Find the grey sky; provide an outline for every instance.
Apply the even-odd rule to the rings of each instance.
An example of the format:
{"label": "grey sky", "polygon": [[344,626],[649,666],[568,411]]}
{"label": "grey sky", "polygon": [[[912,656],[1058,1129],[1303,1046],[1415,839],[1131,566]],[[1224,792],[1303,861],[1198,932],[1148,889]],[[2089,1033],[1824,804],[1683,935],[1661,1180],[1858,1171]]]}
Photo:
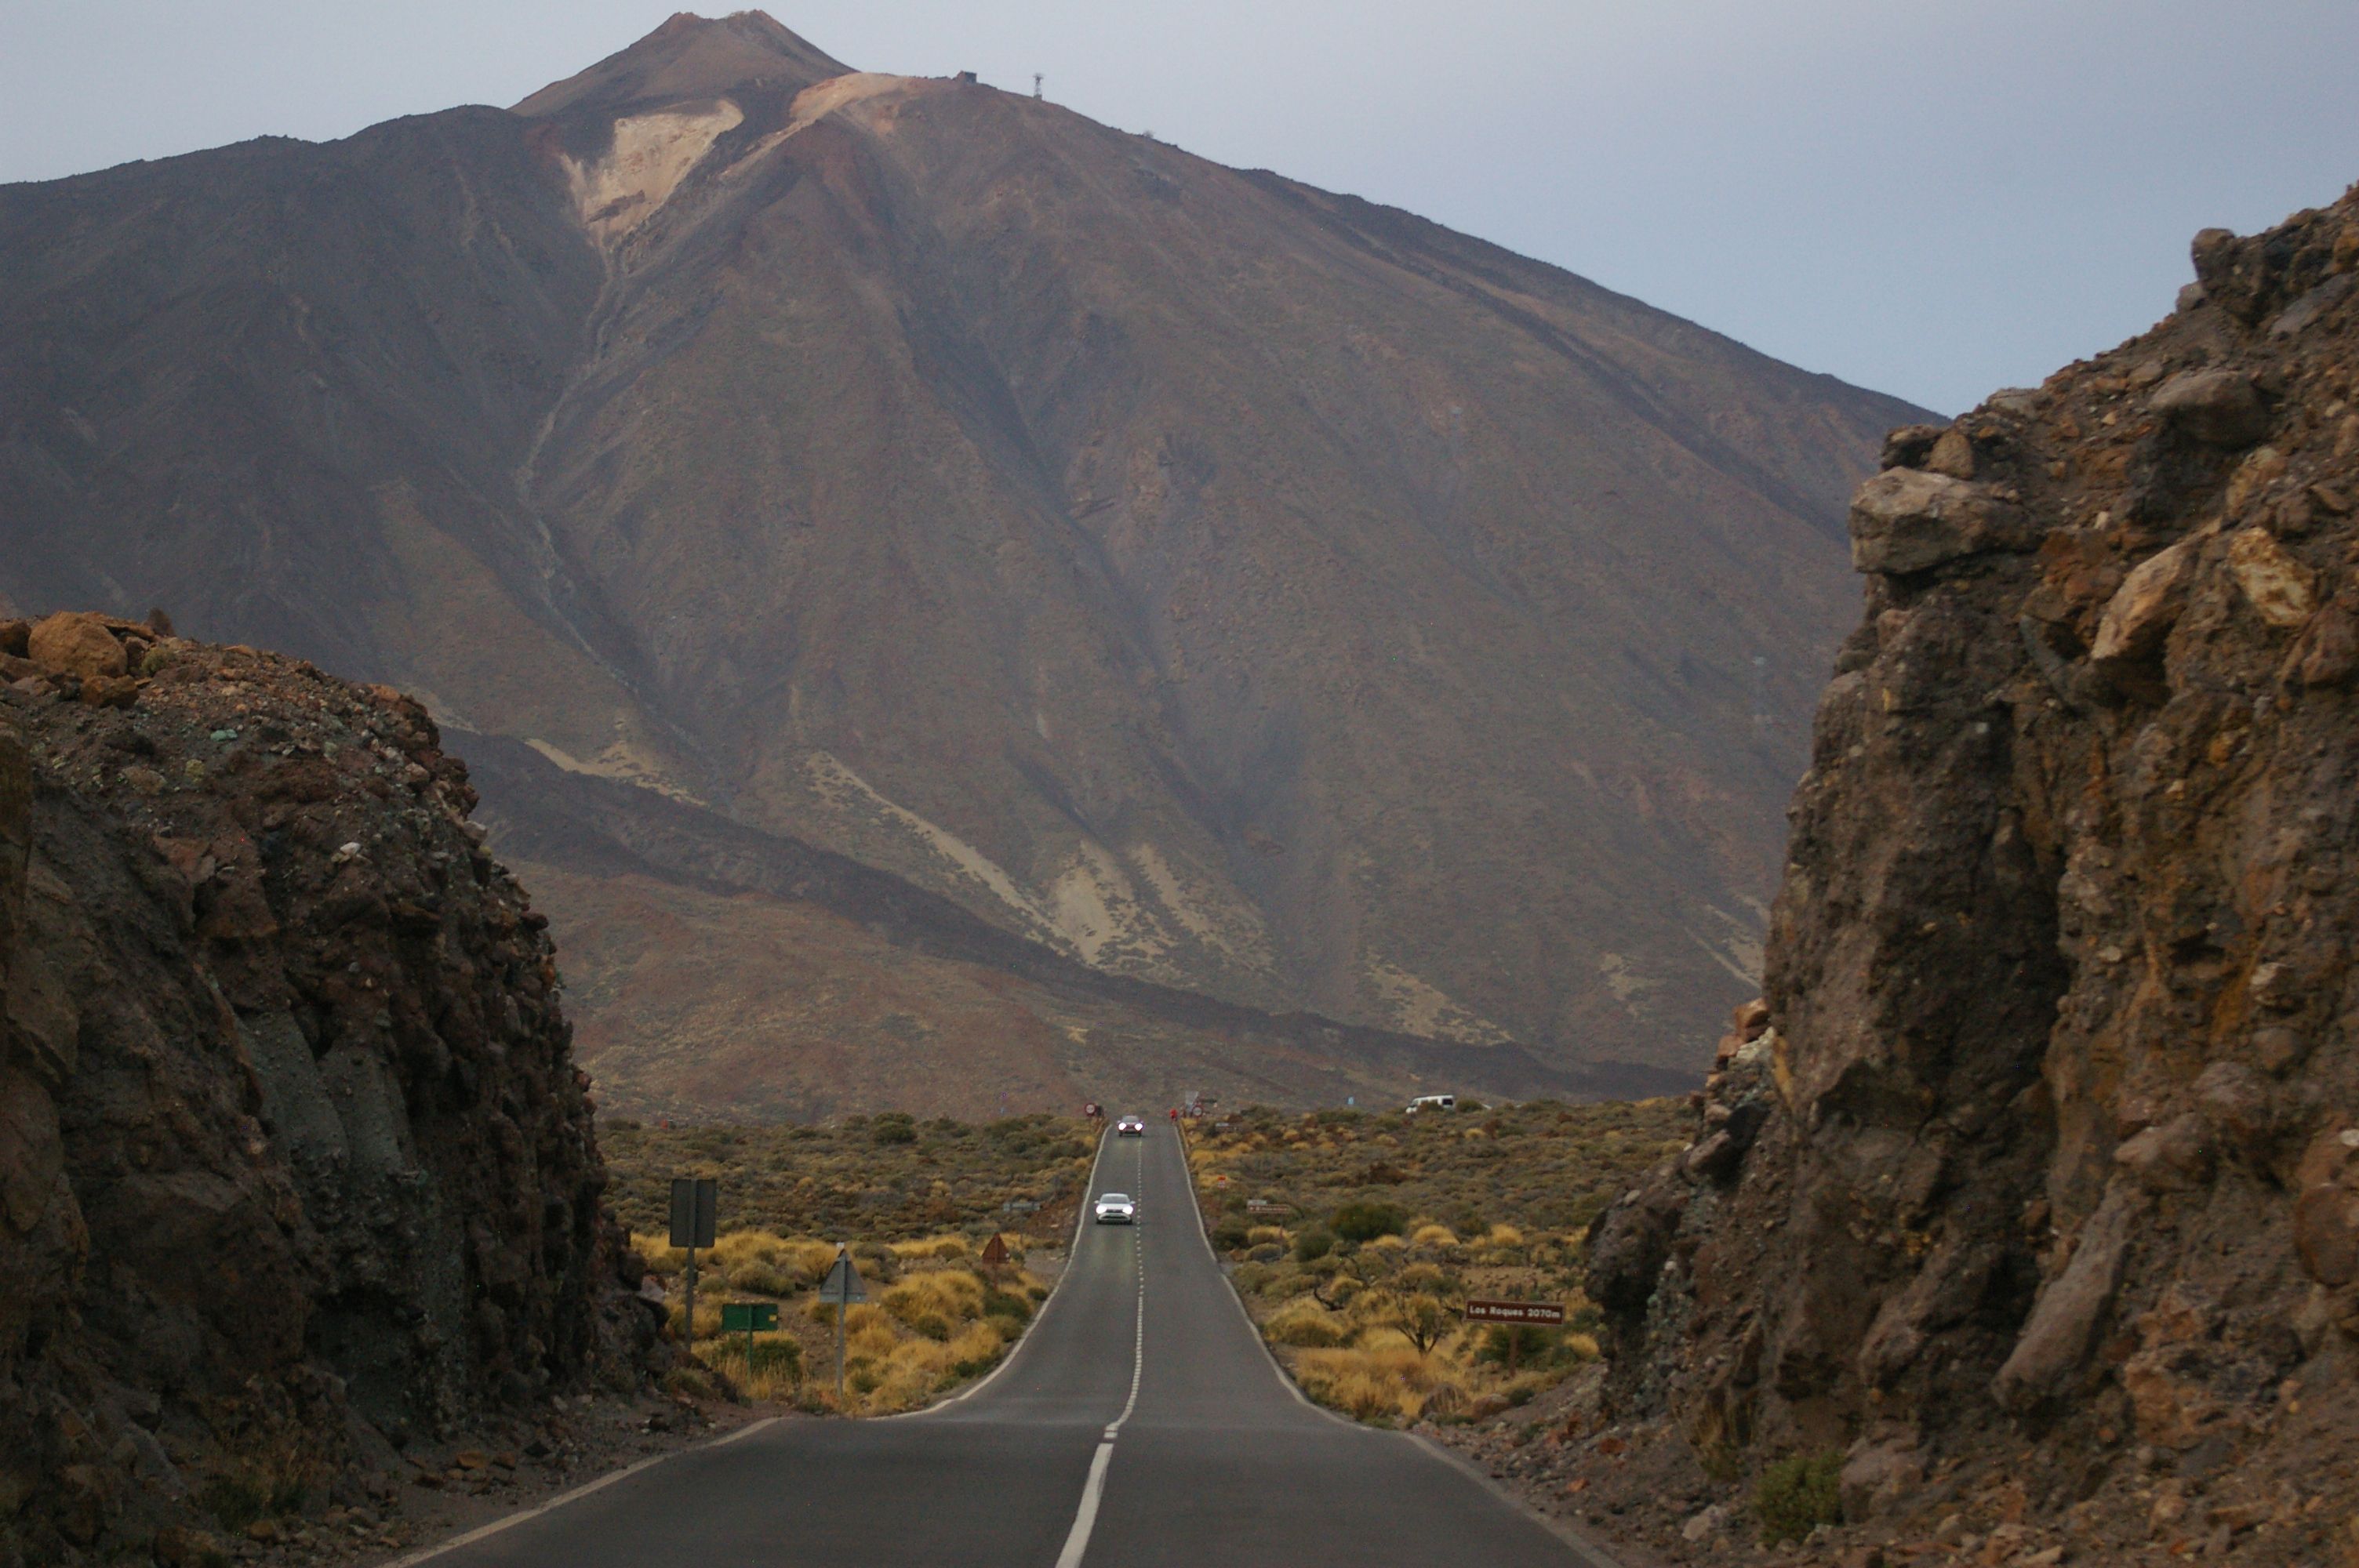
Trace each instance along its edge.
{"label": "grey sky", "polygon": [[[1197,0],[1153,6],[1132,0],[778,0],[777,18],[853,66],[929,75],[971,67],[995,84],[1027,91],[1037,70],[1058,102],[1229,164],[1264,167],[1408,209],[1635,294],[1786,359],[1951,411],[2145,329],[2188,276],[2186,240],[2206,223],[2251,230],[2332,198],[2359,175],[2359,4],[2337,0],[1982,0],[1974,5],[1891,0]],[[508,103],[632,41],[672,7],[636,0],[0,0],[0,180],[42,178],[273,133],[329,139],[385,118],[470,102]]]}

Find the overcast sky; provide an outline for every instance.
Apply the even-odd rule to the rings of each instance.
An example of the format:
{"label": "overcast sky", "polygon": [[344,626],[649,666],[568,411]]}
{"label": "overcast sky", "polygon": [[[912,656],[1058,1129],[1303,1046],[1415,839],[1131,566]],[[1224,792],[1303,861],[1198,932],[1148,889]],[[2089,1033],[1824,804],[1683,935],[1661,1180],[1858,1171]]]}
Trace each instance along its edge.
{"label": "overcast sky", "polygon": [[[973,68],[990,83],[1028,91],[1037,70],[1058,103],[1234,166],[1263,167],[1421,213],[1620,288],[1790,361],[1953,412],[2145,329],[2190,276],[2186,241],[2208,223],[2249,231],[2333,198],[2359,174],[2359,4],[2352,0],[781,0],[773,15],[854,67],[928,75]],[[381,119],[469,103],[507,103],[633,41],[669,14],[661,0],[0,0],[0,181],[44,178],[270,134],[332,139]]]}

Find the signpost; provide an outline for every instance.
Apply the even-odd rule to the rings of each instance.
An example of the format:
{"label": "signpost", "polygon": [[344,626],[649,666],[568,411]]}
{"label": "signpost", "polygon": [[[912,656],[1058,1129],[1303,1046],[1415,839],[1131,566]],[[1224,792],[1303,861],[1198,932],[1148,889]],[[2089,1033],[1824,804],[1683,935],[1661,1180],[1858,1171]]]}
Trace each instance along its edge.
{"label": "signpost", "polygon": [[1009,1258],[1009,1249],[1001,1235],[995,1232],[982,1249],[981,1261],[986,1268],[996,1269],[1006,1265]]}
{"label": "signpost", "polygon": [[[1468,1322],[1487,1322],[1527,1326],[1560,1326],[1565,1321],[1566,1314],[1560,1303],[1482,1299],[1470,1299],[1463,1304],[1463,1315]],[[1507,1367],[1512,1375],[1518,1360],[1519,1336],[1511,1332],[1506,1336]]]}
{"label": "signpost", "polygon": [[1256,1198],[1248,1200],[1246,1206],[1249,1217],[1283,1217],[1298,1212],[1294,1205],[1274,1200]]}
{"label": "signpost", "polygon": [[685,1275],[685,1344],[693,1354],[695,1315],[696,1249],[712,1246],[716,1238],[717,1214],[717,1180],[710,1178],[675,1178],[671,1184],[669,1217],[669,1245],[687,1249]]}
{"label": "signpost", "polygon": [[1464,1303],[1463,1314],[1467,1320],[1557,1327],[1565,1322],[1565,1312],[1560,1303],[1476,1299],[1470,1299]]}
{"label": "signpost", "polygon": [[722,1313],[722,1326],[724,1332],[743,1329],[746,1337],[746,1376],[750,1382],[754,1370],[754,1336],[757,1330],[776,1332],[778,1322],[777,1304],[769,1303],[734,1303],[723,1304]]}
{"label": "signpost", "polygon": [[836,1306],[836,1335],[838,1368],[837,1391],[839,1412],[843,1409],[845,1368],[845,1337],[844,1318],[849,1305],[866,1301],[864,1285],[846,1246],[840,1246],[838,1256],[820,1288],[820,1300]]}

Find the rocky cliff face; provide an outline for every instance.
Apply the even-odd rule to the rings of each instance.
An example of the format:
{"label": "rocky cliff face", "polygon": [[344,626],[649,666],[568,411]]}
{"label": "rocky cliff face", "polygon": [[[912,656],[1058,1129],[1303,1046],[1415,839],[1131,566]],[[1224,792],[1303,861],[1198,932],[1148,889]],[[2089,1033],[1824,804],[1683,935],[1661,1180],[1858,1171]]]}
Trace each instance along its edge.
{"label": "rocky cliff face", "polygon": [[1690,1470],[1723,1475],[1786,1452],[1844,1451],[1846,1510],[1877,1527],[1992,1533],[1995,1563],[2045,1525],[2069,1551],[2214,1548],[2252,1563],[2342,1561],[2359,1432],[2359,714],[2352,687],[2359,649],[2359,193],[2258,237],[2198,236],[2198,282],[2154,332],[1942,427],[1897,430],[1851,513],[1867,605],[1821,704],[1768,950],[1767,1007],[1740,1016],[1705,1102],[1699,1141],[1596,1227],[1593,1287],[1614,1315],[1616,1408],[1661,1428]]}
{"label": "rocky cliff face", "polygon": [[[162,604],[205,635],[283,648],[417,692],[449,724],[531,745],[542,764],[494,803],[521,826],[567,773],[625,783],[642,796],[886,871],[998,928],[1103,973],[1475,1047],[1520,1042],[1564,1070],[1613,1058],[1694,1072],[1714,1021],[1754,991],[1783,800],[1804,763],[1809,702],[1846,617],[1843,503],[1907,405],[1777,362],[1586,281],[1387,209],[1242,170],[984,85],[850,70],[759,15],[674,19],[635,47],[518,104],[408,117],[328,146],[273,140],[0,192],[0,589],[27,609]],[[757,1030],[727,988],[693,997],[774,1102],[797,1099],[835,1050],[930,1060],[968,1103],[1043,1076],[1036,1051],[1002,1048],[943,989],[892,985],[819,1027],[774,1011]],[[562,925],[588,1040],[652,1057],[669,1037],[624,953],[682,977],[726,912],[656,917],[642,889],[568,861]],[[750,924],[802,933],[864,914],[758,895]]]}
{"label": "rocky cliff face", "polygon": [[641,1323],[614,1296],[619,1249],[598,1205],[603,1180],[543,925],[465,820],[474,795],[421,708],[382,688],[354,689],[284,657],[190,643],[144,624],[71,614],[0,625],[0,1562],[71,1563],[146,1550],[158,1524],[223,1488],[345,1494],[397,1444],[601,1372],[629,1379]]}

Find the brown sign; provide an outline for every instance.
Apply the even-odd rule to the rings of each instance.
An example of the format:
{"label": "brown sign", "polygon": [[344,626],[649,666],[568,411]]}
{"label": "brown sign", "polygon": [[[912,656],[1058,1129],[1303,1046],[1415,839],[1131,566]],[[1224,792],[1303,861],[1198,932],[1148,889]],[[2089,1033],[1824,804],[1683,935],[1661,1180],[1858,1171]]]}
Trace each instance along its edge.
{"label": "brown sign", "polygon": [[985,1244],[981,1254],[981,1261],[988,1267],[997,1267],[1007,1263],[1010,1251],[1001,1235],[995,1233]]}
{"label": "brown sign", "polygon": [[1246,1205],[1249,1215],[1257,1217],[1288,1215],[1297,1212],[1295,1206],[1282,1202],[1262,1199],[1250,1199]]}
{"label": "brown sign", "polygon": [[1463,1315],[1469,1321],[1560,1326],[1565,1321],[1565,1312],[1560,1303],[1471,1299],[1464,1303]]}

